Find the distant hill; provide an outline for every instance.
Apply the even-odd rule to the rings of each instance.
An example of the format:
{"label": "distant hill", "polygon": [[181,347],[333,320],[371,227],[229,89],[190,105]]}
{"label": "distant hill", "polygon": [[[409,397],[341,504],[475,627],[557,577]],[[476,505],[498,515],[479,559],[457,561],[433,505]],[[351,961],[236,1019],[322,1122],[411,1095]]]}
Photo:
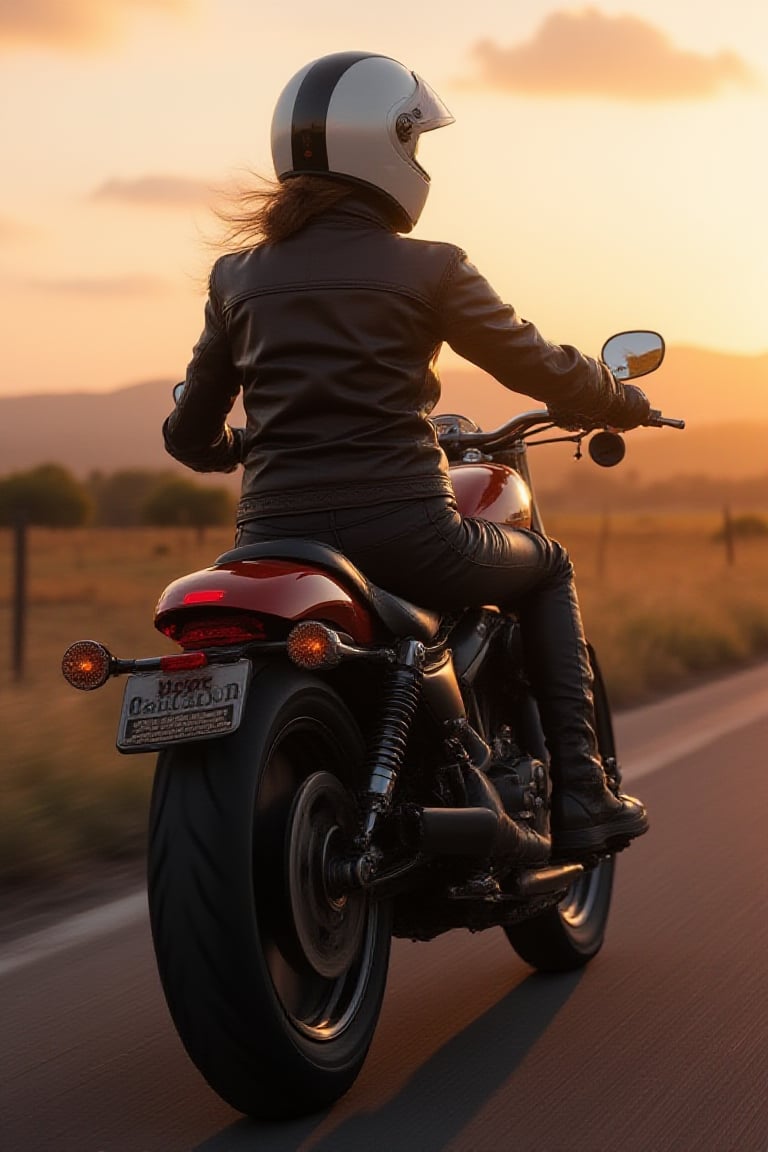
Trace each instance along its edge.
{"label": "distant hill", "polygon": [[[667,415],[686,419],[689,429],[720,422],[735,424],[758,422],[768,424],[768,354],[757,356],[738,356],[690,347],[667,348],[665,360],[658,371],[636,381],[647,392],[653,404]],[[464,410],[483,426],[491,427],[507,418],[518,408],[535,405],[521,404],[515,394],[510,394],[495,381],[473,368],[443,370],[443,410]]]}
{"label": "distant hill", "polygon": [[[707,473],[725,477],[745,477],[768,472],[768,356],[740,357],[689,348],[672,348],[659,372],[642,381],[654,404],[670,415],[687,419],[687,431],[641,429],[627,437],[627,459],[621,470],[631,469],[643,482],[682,474]],[[153,380],[109,392],[0,396],[0,475],[48,461],[60,462],[82,477],[95,469],[108,472],[123,468],[179,468],[164,452],[159,428],[172,405],[170,380]],[[442,369],[443,397],[438,410],[462,412],[488,428],[537,403],[503,388],[478,370],[450,367]],[[571,476],[572,449],[565,445],[540,450],[533,459],[536,475],[550,485]],[[233,424],[242,423],[242,410],[233,412]],[[579,467],[595,468],[586,458]]]}

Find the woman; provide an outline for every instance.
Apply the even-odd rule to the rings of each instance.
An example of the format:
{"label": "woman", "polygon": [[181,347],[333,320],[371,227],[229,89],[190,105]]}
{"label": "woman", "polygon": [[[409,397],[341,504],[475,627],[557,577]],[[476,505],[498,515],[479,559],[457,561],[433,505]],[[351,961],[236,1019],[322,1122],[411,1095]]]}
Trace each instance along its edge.
{"label": "woman", "polygon": [[[581,413],[617,428],[629,429],[648,419],[649,403],[640,389],[616,382],[606,367],[571,347],[552,345],[499,298],[458,247],[404,238],[418,220],[428,194],[429,176],[415,157],[419,135],[454,121],[441,99],[416,75],[389,57],[350,51],[315,60],[293,77],[278,100],[272,123],[272,150],[278,185],[251,193],[232,222],[241,248],[218,259],[211,273],[204,329],[188,368],[183,398],[163,427],[169,453],[196,470],[230,470],[243,462],[244,478],[238,513],[237,544],[294,536],[313,538],[339,548],[375,583],[415,603],[446,609],[491,602],[519,610],[526,657],[550,752],[553,784],[552,843],[561,856],[598,851],[617,838],[632,839],[649,826],[643,805],[608,788],[596,746],[591,675],[569,559],[562,547],[540,535],[458,515],[446,460],[427,417],[440,396],[435,362],[443,341],[509,388],[544,402],[562,414]],[[242,387],[248,427],[234,432],[225,420]]]}

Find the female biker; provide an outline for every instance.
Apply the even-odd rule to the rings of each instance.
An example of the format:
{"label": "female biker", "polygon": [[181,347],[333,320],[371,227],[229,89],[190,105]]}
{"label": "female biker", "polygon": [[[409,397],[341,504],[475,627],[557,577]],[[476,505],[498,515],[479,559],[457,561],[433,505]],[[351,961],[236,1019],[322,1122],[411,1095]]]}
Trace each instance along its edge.
{"label": "female biker", "polygon": [[[441,395],[435,362],[443,341],[509,389],[534,397],[559,413],[584,415],[624,430],[647,420],[650,406],[641,389],[616,382],[605,366],[570,347],[553,345],[503,301],[456,246],[404,237],[418,221],[429,191],[429,176],[415,157],[419,136],[454,121],[444,104],[422,79],[388,56],[346,51],[324,57],[302,68],[281,93],[272,120],[272,152],[278,183],[253,190],[231,221],[240,246],[217,260],[211,272],[203,333],[193,352],[181,401],[164,424],[165,445],[172,456],[198,471],[231,470],[243,462],[244,476],[237,517],[238,545],[290,536],[312,538],[340,549],[374,583],[413,602],[441,610],[492,603],[518,611],[524,650],[550,753],[553,785],[552,840],[559,856],[594,852],[644,833],[649,823],[642,804],[609,788],[597,750],[590,668],[569,559],[561,545],[538,534],[459,515],[444,455],[428,417]],[[241,387],[248,421],[245,430],[232,430],[225,420]]]}

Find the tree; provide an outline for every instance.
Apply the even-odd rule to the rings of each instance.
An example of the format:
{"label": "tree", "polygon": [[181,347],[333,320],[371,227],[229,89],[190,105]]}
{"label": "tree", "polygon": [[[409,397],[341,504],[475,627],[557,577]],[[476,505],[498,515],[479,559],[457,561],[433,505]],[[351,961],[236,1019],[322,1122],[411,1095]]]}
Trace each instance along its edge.
{"label": "tree", "polygon": [[158,526],[193,526],[202,531],[205,527],[230,523],[233,518],[233,497],[225,488],[204,488],[184,479],[170,479],[156,488],[143,505],[143,519],[145,523]]}
{"label": "tree", "polygon": [[81,525],[86,521],[91,511],[91,502],[85,489],[65,467],[51,463],[41,465],[29,471],[14,473],[0,480],[0,524],[8,525],[14,522],[19,516],[23,516],[29,524],[48,527],[72,527]]}
{"label": "tree", "polygon": [[87,486],[95,505],[94,523],[101,526],[133,527],[145,523],[144,507],[160,486],[169,482],[174,478],[174,473],[168,470],[124,469],[106,475],[99,472],[92,472],[88,477]]}

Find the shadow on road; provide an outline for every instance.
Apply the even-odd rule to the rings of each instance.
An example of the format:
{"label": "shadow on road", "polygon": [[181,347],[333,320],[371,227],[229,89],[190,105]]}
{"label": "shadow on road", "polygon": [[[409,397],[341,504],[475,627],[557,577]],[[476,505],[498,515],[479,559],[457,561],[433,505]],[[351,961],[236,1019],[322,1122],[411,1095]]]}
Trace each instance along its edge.
{"label": "shadow on road", "polygon": [[[345,1112],[336,1126],[333,1122],[334,1109],[297,1121],[271,1124],[242,1119],[196,1147],[191,1152],[346,1152],[392,1152],[440,1152],[458,1135],[506,1081],[544,1033],[575,990],[581,978],[581,971],[555,977],[532,974],[462,1031],[456,1034],[425,1062],[414,1067],[400,1091],[377,1108],[361,1113],[346,1114],[354,1101],[354,1092],[335,1108]],[[403,1052],[391,1049],[382,1060],[403,1063]]]}

